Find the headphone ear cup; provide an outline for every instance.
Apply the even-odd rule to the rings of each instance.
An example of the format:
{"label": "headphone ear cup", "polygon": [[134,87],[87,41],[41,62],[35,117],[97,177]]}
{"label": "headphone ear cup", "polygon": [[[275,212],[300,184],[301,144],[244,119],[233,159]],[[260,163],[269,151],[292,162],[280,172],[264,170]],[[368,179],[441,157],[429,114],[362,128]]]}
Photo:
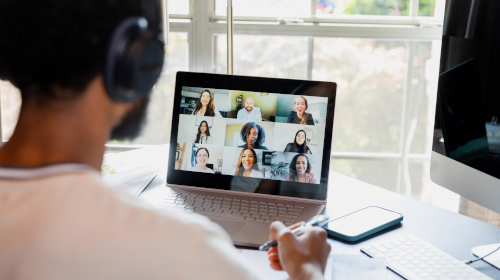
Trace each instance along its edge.
{"label": "headphone ear cup", "polygon": [[109,44],[104,73],[104,82],[108,94],[114,101],[121,102],[131,102],[149,94],[160,75],[162,70],[164,58],[164,45],[158,38],[157,34],[151,30],[147,29],[148,23],[144,18],[135,17],[124,20],[115,31]]}

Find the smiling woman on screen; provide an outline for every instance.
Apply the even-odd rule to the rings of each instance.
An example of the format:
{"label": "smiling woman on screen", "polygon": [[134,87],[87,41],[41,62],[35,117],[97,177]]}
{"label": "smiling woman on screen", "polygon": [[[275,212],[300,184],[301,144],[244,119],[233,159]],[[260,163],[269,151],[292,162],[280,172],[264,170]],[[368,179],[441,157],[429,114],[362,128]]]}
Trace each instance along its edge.
{"label": "smiling woman on screen", "polygon": [[210,132],[209,127],[207,121],[202,121],[199,126],[198,128],[198,132],[194,134],[193,141],[194,143],[201,144],[212,144],[212,137],[210,136]]}
{"label": "smiling woman on screen", "polygon": [[303,96],[298,96],[294,101],[294,107],[295,111],[291,111],[288,116],[287,123],[291,123],[309,125],[315,125],[313,118],[311,114],[305,112],[308,108],[308,104],[307,99]]}
{"label": "smiling woman on screen", "polygon": [[292,160],[289,167],[289,172],[286,178],[286,181],[309,183],[317,184],[317,181],[312,172],[311,174],[311,168],[310,163],[308,157],[302,153],[295,156]]}
{"label": "smiling woman on screen", "polygon": [[195,108],[192,114],[192,115],[205,116],[218,117],[222,117],[222,116],[219,111],[215,108],[214,101],[212,94],[209,90],[204,90],[200,96],[195,106]]}
{"label": "smiling woman on screen", "polygon": [[263,173],[259,171],[258,166],[257,160],[257,156],[254,150],[246,148],[242,150],[238,161],[237,166],[232,172],[235,176],[251,177],[258,178],[264,178]]}
{"label": "smiling woman on screen", "polygon": [[190,168],[190,172],[191,171],[209,173],[215,174],[214,170],[211,169],[206,166],[209,159],[209,152],[207,148],[201,147],[203,148],[200,148],[196,151],[195,156],[196,166]]}
{"label": "smiling woman on screen", "polygon": [[285,152],[304,153],[309,154],[313,154],[307,145],[306,136],[306,132],[303,130],[299,130],[296,134],[295,138],[293,143],[288,143],[284,151]]}

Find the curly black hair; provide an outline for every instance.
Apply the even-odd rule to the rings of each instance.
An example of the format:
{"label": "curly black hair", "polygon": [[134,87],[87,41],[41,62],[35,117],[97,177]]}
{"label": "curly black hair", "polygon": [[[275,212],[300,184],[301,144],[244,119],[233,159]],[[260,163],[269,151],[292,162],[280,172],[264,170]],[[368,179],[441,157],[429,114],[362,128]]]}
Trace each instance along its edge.
{"label": "curly black hair", "polygon": [[[18,0],[0,0],[0,77],[9,80],[21,90],[23,102],[28,100],[42,103],[46,101],[64,98],[74,99],[79,97],[90,81],[103,71],[108,43],[114,30],[125,18],[133,16],[146,16],[147,11],[143,11],[143,0],[85,0],[81,1],[51,0],[22,1]],[[63,89],[64,94],[57,95],[54,89]]]}
{"label": "curly black hair", "polygon": [[263,127],[259,125],[254,122],[250,122],[243,125],[243,126],[240,133],[241,136],[243,141],[248,144],[247,141],[247,136],[249,135],[252,128],[257,128],[258,130],[258,137],[255,144],[258,145],[262,145],[265,141],[265,131]]}

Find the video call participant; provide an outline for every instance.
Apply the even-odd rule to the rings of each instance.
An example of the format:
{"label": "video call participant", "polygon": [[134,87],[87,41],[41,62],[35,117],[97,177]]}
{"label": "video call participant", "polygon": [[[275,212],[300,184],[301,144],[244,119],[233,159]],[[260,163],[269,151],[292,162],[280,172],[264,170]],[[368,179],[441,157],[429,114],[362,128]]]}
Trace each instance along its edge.
{"label": "video call participant", "polygon": [[307,100],[304,96],[298,96],[294,101],[294,105],[295,111],[291,111],[288,116],[287,123],[291,123],[309,125],[315,125],[313,118],[311,114],[304,112],[308,109],[308,105]]}
{"label": "video call participant", "polygon": [[198,99],[193,112],[192,115],[204,116],[217,117],[222,117],[222,116],[219,111],[215,108],[213,97],[210,91],[208,90],[204,90],[200,96],[200,98]]}
{"label": "video call participant", "polygon": [[257,155],[253,149],[243,149],[240,154],[238,162],[236,167],[231,173],[237,176],[249,177],[260,178],[264,178],[263,173],[259,171],[257,160]]}
{"label": "video call participant", "polygon": [[288,143],[284,151],[285,152],[304,153],[309,154],[313,154],[307,145],[306,136],[306,134],[304,130],[299,130],[296,134],[295,138],[293,143]]}
{"label": "video call participant", "polygon": [[190,168],[190,171],[201,172],[215,174],[214,170],[211,169],[206,166],[209,159],[209,152],[207,148],[203,147],[198,149],[195,153],[195,160],[196,164],[195,166]]}
{"label": "video call participant", "polygon": [[[103,279],[202,279],[209,275],[215,279],[260,279],[261,277],[234,247],[228,235],[217,225],[200,215],[180,213],[168,210],[158,211],[138,199],[103,187],[100,171],[106,142],[110,139],[131,139],[138,135],[147,111],[147,96],[130,102],[115,102],[105,88],[103,76],[109,42],[118,25],[131,17],[144,17],[150,22],[142,4],[154,5],[157,1],[121,0],[92,0],[78,1],[56,0],[33,1],[1,0],[0,8],[0,76],[9,80],[20,89],[22,101],[18,122],[13,135],[0,149],[0,210],[1,216],[0,245],[1,274],[8,279]],[[278,241],[277,252],[271,253],[273,269],[286,269],[291,279],[321,279],[323,275],[330,247],[324,230],[311,228],[298,239],[281,223],[275,221],[271,226],[271,238]]]}
{"label": "video call participant", "polygon": [[248,97],[245,101],[245,108],[243,108],[239,110],[237,115],[237,119],[240,119],[252,121],[262,121],[262,116],[259,108],[258,107],[254,107],[254,101],[252,97]]}
{"label": "video call participant", "polygon": [[207,122],[206,121],[202,121],[199,126],[198,128],[198,132],[194,134],[193,141],[194,143],[201,144],[212,144],[212,138],[210,135],[209,127]]}
{"label": "video call participant", "polygon": [[264,128],[254,122],[250,122],[245,124],[242,128],[240,133],[241,137],[245,144],[238,147],[242,148],[255,149],[269,150],[264,146],[261,145],[265,142],[265,132]]}
{"label": "video call participant", "polygon": [[286,181],[298,182],[307,183],[317,184],[317,181],[313,173],[310,173],[311,169],[310,163],[308,157],[302,153],[295,156],[292,160],[289,167],[289,172],[286,178]]}

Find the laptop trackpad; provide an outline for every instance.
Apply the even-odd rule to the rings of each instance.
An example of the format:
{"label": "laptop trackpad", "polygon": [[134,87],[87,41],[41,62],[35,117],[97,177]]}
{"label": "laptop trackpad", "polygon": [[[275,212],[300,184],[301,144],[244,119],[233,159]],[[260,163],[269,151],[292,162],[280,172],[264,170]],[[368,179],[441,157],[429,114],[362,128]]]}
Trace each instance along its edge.
{"label": "laptop trackpad", "polygon": [[222,227],[223,227],[226,232],[231,236],[236,236],[241,229],[245,226],[245,223],[236,222],[221,220],[213,219],[211,218],[212,221],[218,224]]}

